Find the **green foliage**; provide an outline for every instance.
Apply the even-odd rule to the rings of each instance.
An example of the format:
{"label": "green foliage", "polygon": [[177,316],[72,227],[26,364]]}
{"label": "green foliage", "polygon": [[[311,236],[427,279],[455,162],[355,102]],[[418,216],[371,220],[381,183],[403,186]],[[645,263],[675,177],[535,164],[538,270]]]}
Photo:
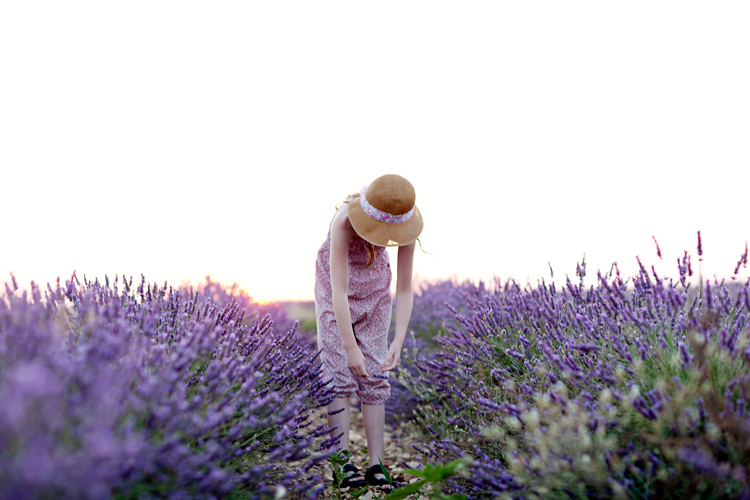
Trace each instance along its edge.
{"label": "green foliage", "polygon": [[[415,493],[423,494],[423,488],[428,485],[433,486],[425,493],[428,498],[439,500],[466,500],[466,496],[461,494],[456,493],[449,495],[445,495],[441,490],[441,485],[449,478],[464,471],[467,465],[471,463],[471,459],[466,457],[452,461],[446,465],[438,464],[426,464],[424,469],[420,470],[414,469],[409,469],[404,472],[420,478],[417,482],[403,486],[391,492],[384,500],[398,500],[403,499]],[[386,470],[386,477],[390,485],[392,482]]]}
{"label": "green foliage", "polygon": [[315,332],[317,329],[316,317],[311,317],[313,318],[308,318],[301,322],[299,326],[299,330],[306,332]]}
{"label": "green foliage", "polygon": [[345,476],[343,469],[343,466],[350,461],[352,455],[350,451],[346,449],[342,449],[338,454],[333,454],[327,458],[332,467],[333,473],[333,483],[339,490],[342,482]]}
{"label": "green foliage", "polygon": [[[341,499],[341,485],[347,474],[343,471],[343,467],[350,461],[352,454],[349,450],[343,449],[338,454],[334,454],[328,457],[328,460],[332,467],[333,475],[333,483],[336,492],[337,498]],[[359,490],[351,490],[346,493],[355,499],[364,494],[368,489],[367,485]]]}

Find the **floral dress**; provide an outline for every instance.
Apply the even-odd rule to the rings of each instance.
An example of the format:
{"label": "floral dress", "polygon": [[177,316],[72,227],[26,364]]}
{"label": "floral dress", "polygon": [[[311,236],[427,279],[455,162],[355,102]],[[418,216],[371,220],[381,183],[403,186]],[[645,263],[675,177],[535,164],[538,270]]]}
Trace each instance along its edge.
{"label": "floral dress", "polygon": [[368,377],[354,376],[348,368],[342,339],[338,329],[333,307],[330,274],[330,228],[327,238],[318,251],[316,265],[315,302],[318,346],[322,351],[323,376],[327,380],[331,380],[339,396],[344,397],[356,393],[362,403],[371,405],[384,404],[390,394],[390,386],[386,373],[381,373],[380,366],[385,363],[387,352],[387,337],[391,320],[392,300],[390,289],[392,276],[388,254],[384,247],[377,247],[375,260],[370,267],[365,268],[367,261],[366,242],[356,234],[349,243],[348,250],[349,279],[348,296],[352,324],[356,341],[364,356]]}

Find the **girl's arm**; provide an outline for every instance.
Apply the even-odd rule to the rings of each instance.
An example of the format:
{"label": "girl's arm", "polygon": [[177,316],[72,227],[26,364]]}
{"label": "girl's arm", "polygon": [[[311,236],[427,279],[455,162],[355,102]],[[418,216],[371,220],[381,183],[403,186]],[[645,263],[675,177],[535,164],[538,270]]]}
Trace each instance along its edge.
{"label": "girl's arm", "polygon": [[395,369],[400,360],[400,353],[404,342],[409,321],[411,316],[413,303],[412,277],[413,267],[413,258],[415,246],[415,241],[411,244],[399,247],[398,254],[397,282],[395,308],[395,332],[394,339],[389,349],[385,364],[381,366],[381,371],[389,371]]}
{"label": "girl's arm", "polygon": [[348,219],[348,209],[346,203],[339,208],[333,219],[331,226],[330,261],[330,267],[333,307],[338,329],[341,336],[347,360],[347,365],[354,376],[368,376],[365,366],[365,359],[356,341],[352,327],[351,316],[348,299],[348,284],[349,280],[348,257],[348,244],[355,233]]}

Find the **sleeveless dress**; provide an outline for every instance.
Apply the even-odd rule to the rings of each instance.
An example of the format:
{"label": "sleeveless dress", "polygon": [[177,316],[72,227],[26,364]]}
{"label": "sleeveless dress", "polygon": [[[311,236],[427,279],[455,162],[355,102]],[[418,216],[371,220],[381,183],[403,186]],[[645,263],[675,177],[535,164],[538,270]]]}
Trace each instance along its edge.
{"label": "sleeveless dress", "polygon": [[342,339],[338,329],[333,307],[330,274],[330,226],[327,238],[318,251],[316,265],[315,302],[318,346],[321,351],[324,380],[330,380],[339,396],[344,397],[357,393],[361,403],[373,405],[384,404],[390,394],[390,385],[387,378],[388,372],[382,374],[380,367],[385,361],[387,353],[387,338],[391,320],[392,300],[390,289],[392,276],[388,254],[383,247],[377,247],[375,262],[366,270],[367,254],[364,240],[355,234],[348,244],[349,281],[348,298],[355,338],[364,356],[368,377],[355,377],[348,368]]}

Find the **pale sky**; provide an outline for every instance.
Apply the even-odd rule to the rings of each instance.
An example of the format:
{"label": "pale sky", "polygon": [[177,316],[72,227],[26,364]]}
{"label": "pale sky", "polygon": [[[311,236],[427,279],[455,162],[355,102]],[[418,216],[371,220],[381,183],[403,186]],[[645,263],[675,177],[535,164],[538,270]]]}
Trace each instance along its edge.
{"label": "pale sky", "polygon": [[[663,273],[673,274],[684,249],[695,253],[697,230],[704,236],[704,275],[730,276],[750,236],[748,220],[750,169],[750,4],[746,2],[574,1],[475,2],[413,1],[358,2],[352,1],[40,1],[27,0],[0,3],[0,196],[4,214],[0,240],[0,284],[13,272],[22,285],[68,278],[74,270],[89,277],[123,274],[176,284],[202,281],[206,275],[228,284],[236,282],[258,299],[313,299],[315,253],[325,238],[335,203],[383,173],[397,173],[412,181],[426,226],[420,239],[428,255],[416,250],[415,271],[423,279],[513,277],[523,283],[549,278],[549,262],[560,284],[585,253],[590,275],[616,261],[628,276],[636,271],[636,254]],[[657,260],[652,235],[659,241],[665,260]],[[396,249],[389,250],[395,268]]]}

